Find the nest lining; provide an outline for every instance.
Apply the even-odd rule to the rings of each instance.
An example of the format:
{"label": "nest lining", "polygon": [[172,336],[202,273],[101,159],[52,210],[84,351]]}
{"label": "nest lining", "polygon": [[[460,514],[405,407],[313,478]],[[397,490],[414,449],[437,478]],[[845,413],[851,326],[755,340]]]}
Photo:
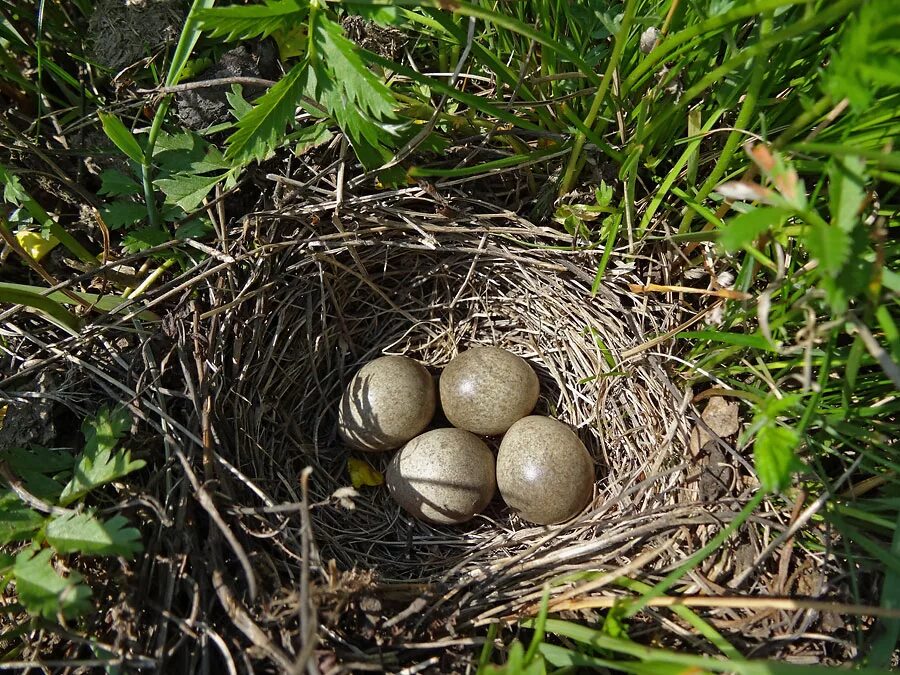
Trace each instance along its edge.
{"label": "nest lining", "polygon": [[[421,582],[461,574],[529,546],[548,530],[530,527],[506,510],[499,497],[473,524],[455,527],[432,527],[409,519],[382,489],[364,489],[349,511],[330,497],[349,482],[345,466],[349,453],[335,436],[337,402],[348,380],[361,365],[382,354],[402,354],[419,360],[436,373],[459,351],[476,344],[497,344],[526,358],[537,370],[542,387],[537,412],[554,416],[574,428],[598,463],[597,482],[592,508],[556,533],[543,548],[550,553],[565,539],[590,540],[607,531],[612,517],[642,513],[672,501],[665,494],[678,484],[678,470],[641,486],[641,480],[679,462],[675,449],[684,445],[688,423],[675,414],[680,402],[657,358],[624,359],[620,355],[670,326],[676,316],[649,312],[643,302],[620,287],[601,285],[595,295],[590,291],[600,253],[574,253],[557,234],[531,227],[455,228],[380,224],[337,239],[310,229],[299,234],[297,243],[270,256],[260,282],[268,287],[227,317],[218,328],[216,413],[219,436],[242,471],[269,486],[267,493],[275,502],[292,499],[278,486],[295,481],[305,466],[313,466],[310,497],[317,505],[312,514],[320,561],[334,558],[343,569],[371,569],[387,580]],[[365,456],[382,469],[392,453]]]}

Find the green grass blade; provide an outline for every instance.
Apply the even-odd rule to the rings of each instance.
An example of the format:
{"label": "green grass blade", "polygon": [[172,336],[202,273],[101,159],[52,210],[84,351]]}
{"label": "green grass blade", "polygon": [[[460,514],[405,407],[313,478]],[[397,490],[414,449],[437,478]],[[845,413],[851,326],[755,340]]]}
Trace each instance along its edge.
{"label": "green grass blade", "polygon": [[53,322],[67,330],[74,335],[78,335],[81,328],[81,323],[78,317],[67,310],[62,304],[34,289],[18,287],[4,282],[0,282],[0,302],[30,307],[40,312]]}
{"label": "green grass blade", "polygon": [[169,67],[166,79],[166,86],[174,86],[179,82],[192,52],[201,34],[198,19],[198,11],[211,8],[215,4],[215,0],[194,0],[187,16]]}
{"label": "green grass blade", "polygon": [[[711,625],[688,607],[681,605],[676,605],[671,608],[673,612],[691,626],[727,657],[733,659],[742,659],[743,657],[737,649]],[[640,581],[624,578],[619,578],[614,583],[636,593],[645,593],[651,590],[651,586]]]}
{"label": "green grass blade", "polygon": [[107,136],[125,155],[138,164],[142,163],[144,154],[143,150],[135,137],[132,133],[116,115],[99,111],[97,112],[103,129]]}

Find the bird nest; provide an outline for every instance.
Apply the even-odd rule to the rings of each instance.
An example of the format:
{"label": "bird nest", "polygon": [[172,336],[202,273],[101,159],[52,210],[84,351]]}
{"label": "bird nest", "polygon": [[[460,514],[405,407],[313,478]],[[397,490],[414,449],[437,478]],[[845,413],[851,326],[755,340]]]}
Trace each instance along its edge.
{"label": "bird nest", "polygon": [[[224,252],[205,248],[207,255],[147,299],[151,309],[167,308],[160,332],[136,332],[130,317],[109,317],[80,337],[51,341],[26,321],[15,330],[31,360],[19,375],[66,366],[53,396],[79,412],[92,389],[107,399],[125,400],[142,421],[137,441],[154,469],[124,488],[129,511],[143,523],[147,554],[129,570],[128,593],[116,595],[121,575],[110,575],[108,593],[119,598],[90,632],[108,636],[120,654],[142,655],[166,672],[191,672],[219,662],[236,671],[251,672],[265,662],[295,673],[314,662],[321,672],[412,666],[452,672],[473,657],[487,624],[534,613],[544,583],[586,571],[656,580],[722,529],[757,486],[735,451],[713,501],[705,500],[687,438],[695,423],[690,388],[669,379],[676,358],[666,335],[697,310],[633,292],[633,285],[657,273],[653,258],[613,258],[598,281],[603,251],[577,250],[569,237],[499,212],[472,218],[463,224],[399,209],[374,208],[340,221],[287,213],[248,215]],[[358,367],[382,354],[401,354],[422,362],[436,374],[457,352],[479,344],[499,345],[527,359],[541,378],[538,412],[558,418],[578,432],[597,464],[595,491],[590,505],[569,523],[533,528],[496,499],[477,519],[460,526],[432,526],[409,518],[380,486],[352,490],[347,461],[354,456],[336,437],[336,415],[342,391]],[[766,503],[746,532],[703,563],[699,587],[688,581],[680,590],[709,591],[741,574],[738,586],[757,583],[752,563],[766,543],[753,533],[784,531],[784,518]],[[384,470],[391,453],[363,458]],[[740,623],[741,616],[728,609],[725,618]]]}

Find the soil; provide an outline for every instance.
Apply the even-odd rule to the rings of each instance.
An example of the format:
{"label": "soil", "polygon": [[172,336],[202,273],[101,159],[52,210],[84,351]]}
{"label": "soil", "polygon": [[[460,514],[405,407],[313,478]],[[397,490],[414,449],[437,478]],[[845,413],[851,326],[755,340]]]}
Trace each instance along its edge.
{"label": "soil", "polygon": [[[249,47],[239,46],[224,53],[216,64],[201,74],[199,81],[235,77],[276,78],[277,72],[275,49],[269,40]],[[231,89],[230,84],[221,86],[200,88],[184,92],[177,97],[175,111],[181,123],[192,130],[200,130],[229,120],[230,107],[226,95]],[[261,87],[242,85],[242,96],[249,101],[261,94],[265,90]]]}
{"label": "soil", "polygon": [[88,34],[91,45],[91,56],[96,63],[115,72],[127,67],[151,55],[158,48],[178,38],[184,19],[183,3],[172,0],[99,0],[89,21]]}

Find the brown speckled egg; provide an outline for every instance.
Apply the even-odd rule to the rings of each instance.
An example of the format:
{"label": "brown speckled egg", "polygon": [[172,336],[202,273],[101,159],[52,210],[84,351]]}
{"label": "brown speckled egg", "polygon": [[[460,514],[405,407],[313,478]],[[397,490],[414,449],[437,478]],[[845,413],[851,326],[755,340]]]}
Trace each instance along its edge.
{"label": "brown speckled egg", "polygon": [[496,470],[498,487],[505,502],[528,522],[544,525],[562,522],[578,514],[592,497],[594,478],[594,465],[590,455],[582,442],[568,426],[556,420],[541,416],[528,416],[513,424],[502,440],[498,453]]}
{"label": "brown speckled egg", "polygon": [[351,380],[341,399],[338,414],[338,434],[353,449],[373,452],[398,448],[421,432],[430,422],[436,409],[436,392],[432,376],[421,364],[409,358],[398,356],[386,356],[375,359],[361,368]]}
{"label": "brown speckled egg", "polygon": [[539,383],[535,372],[525,360],[504,349],[496,347],[478,346],[461,353],[449,363],[441,374],[439,385],[441,404],[446,417],[454,426],[481,435],[496,435],[504,433],[512,424],[532,411],[539,397]]}
{"label": "brown speckled egg", "polygon": [[436,524],[458,524],[469,520],[484,509],[492,498],[495,491],[495,474],[494,457],[485,443],[469,432],[454,428],[444,428],[427,432],[411,440],[394,456],[386,472],[386,483],[393,499],[405,510],[417,519]]}

